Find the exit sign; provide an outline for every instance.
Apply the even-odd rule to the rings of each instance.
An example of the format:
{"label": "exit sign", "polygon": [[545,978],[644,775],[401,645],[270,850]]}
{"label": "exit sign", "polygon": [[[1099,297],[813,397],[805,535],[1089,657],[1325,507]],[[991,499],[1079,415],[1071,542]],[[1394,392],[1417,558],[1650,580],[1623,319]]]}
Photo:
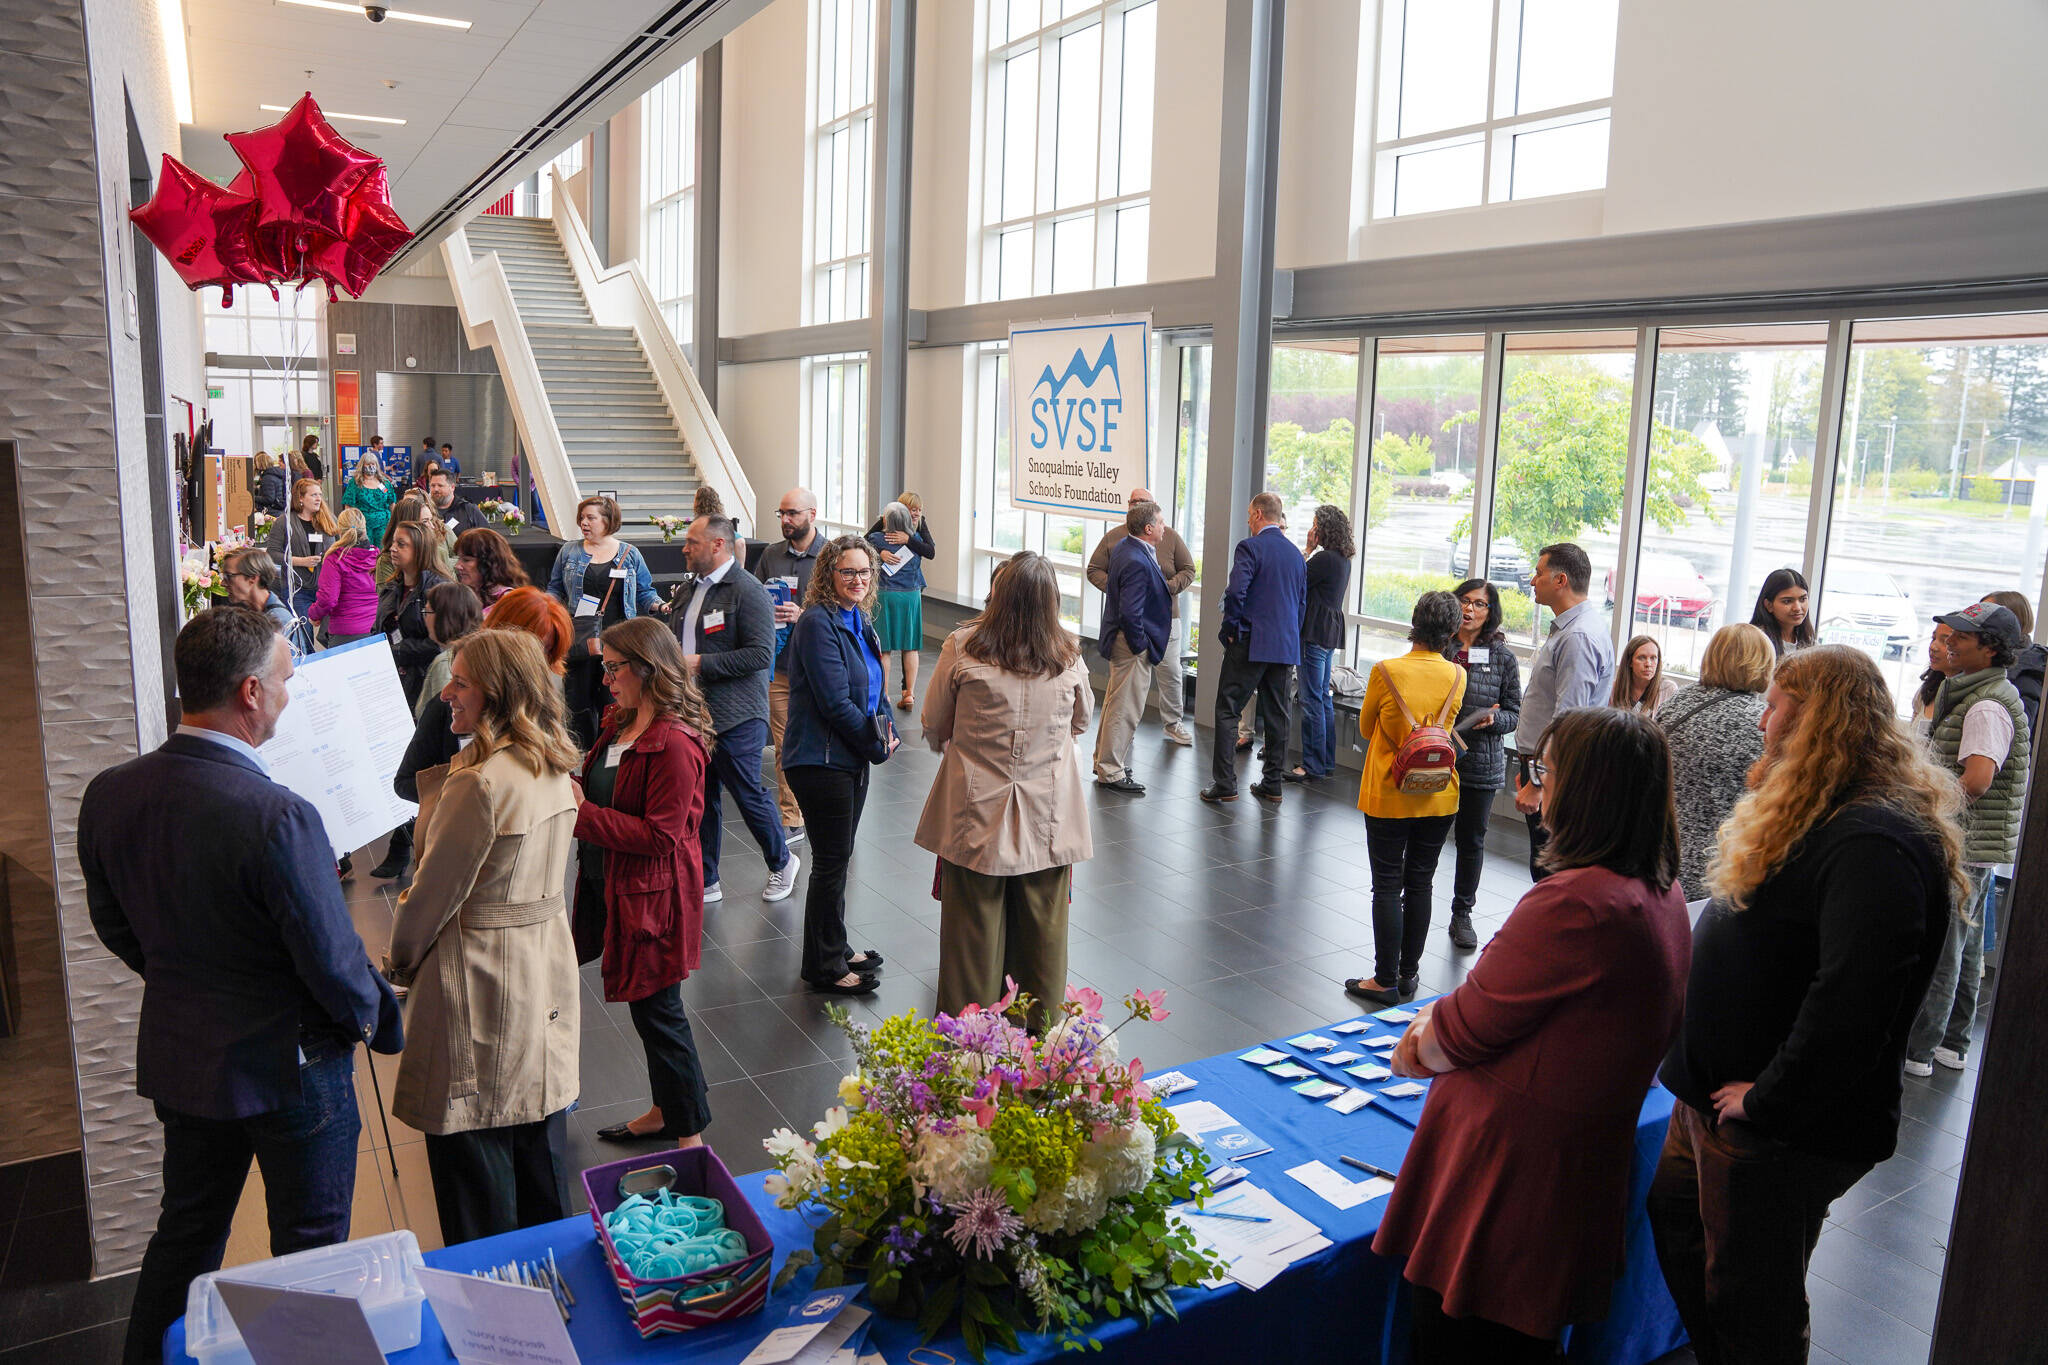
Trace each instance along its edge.
{"label": "exit sign", "polygon": [[218,400],[224,398],[224,389],[220,387],[209,386],[207,390],[207,396],[209,400]]}

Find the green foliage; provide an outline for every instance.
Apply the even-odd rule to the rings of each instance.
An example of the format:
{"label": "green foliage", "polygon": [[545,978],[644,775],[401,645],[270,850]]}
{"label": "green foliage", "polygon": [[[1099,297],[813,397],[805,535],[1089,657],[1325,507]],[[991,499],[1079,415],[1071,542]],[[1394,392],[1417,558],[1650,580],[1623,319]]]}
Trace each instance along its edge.
{"label": "green foliage", "polygon": [[1413,477],[1431,474],[1436,464],[1431,436],[1419,435],[1411,439],[1392,433],[1386,433],[1374,445],[1372,453],[1376,468],[1390,468],[1398,475]]}
{"label": "green foliage", "polygon": [[1810,489],[1813,475],[1813,459],[1802,457],[1791,462],[1783,470],[1784,481],[1788,487],[1801,490]]}
{"label": "green foliage", "polygon": [[[1570,357],[1521,367],[1508,382],[1500,427],[1493,536],[1511,539],[1532,555],[1543,545],[1611,528],[1621,516],[1631,393],[1627,382]],[[1653,423],[1647,512],[1659,529],[1674,530],[1687,519],[1687,506],[1709,504],[1698,477],[1712,466],[1712,457],[1697,437],[1663,423]],[[1459,521],[1455,535],[1469,534],[1469,515]],[[1461,414],[1454,422],[1477,421],[1477,412]]]}
{"label": "green foliage", "polygon": [[1902,492],[1909,496],[1926,497],[1934,495],[1943,485],[1943,478],[1932,470],[1914,469],[1900,471],[1895,469],[1892,478],[1892,486],[1895,493]]}
{"label": "green foliage", "polygon": [[1282,495],[1291,519],[1306,518],[1315,506],[1325,502],[1348,508],[1355,446],[1355,429],[1350,419],[1338,418],[1322,431],[1310,433],[1294,422],[1274,422],[1267,431],[1266,487]]}
{"label": "green foliage", "polygon": [[1079,555],[1083,547],[1084,539],[1084,528],[1079,524],[1073,524],[1061,531],[1058,542],[1058,548],[1060,552],[1071,555]]}
{"label": "green foliage", "polygon": [[1970,481],[1969,496],[1971,501],[1982,504],[1998,505],[2007,501],[2007,494],[2005,485],[2001,480],[1979,476]]}

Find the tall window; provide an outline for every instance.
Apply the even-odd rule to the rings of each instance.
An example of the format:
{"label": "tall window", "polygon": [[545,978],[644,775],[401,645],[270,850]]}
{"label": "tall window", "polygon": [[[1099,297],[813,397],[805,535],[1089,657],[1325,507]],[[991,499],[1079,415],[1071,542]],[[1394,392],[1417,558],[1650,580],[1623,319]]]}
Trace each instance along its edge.
{"label": "tall window", "polygon": [[1606,182],[1618,0],[1388,0],[1381,13],[1379,98],[1374,146],[1373,217],[1389,217],[1597,189]]}
{"label": "tall window", "polygon": [[1143,282],[1147,275],[1157,3],[1125,0],[988,0],[981,291],[985,299],[1004,299]]}
{"label": "tall window", "polygon": [[1355,337],[1273,346],[1267,441],[1265,488],[1281,495],[1287,521],[1286,534],[1302,547],[1318,506],[1327,502],[1350,514],[1357,435],[1356,428],[1359,342]]}
{"label": "tall window", "polygon": [[865,466],[867,359],[865,352],[813,358],[808,363],[809,484],[819,500],[820,515],[834,533],[866,531]]}
{"label": "tall window", "polygon": [[874,0],[814,0],[814,64],[812,86],[812,146],[814,187],[811,228],[809,320],[818,324],[867,317],[875,57]]}
{"label": "tall window", "polygon": [[672,332],[688,353],[694,324],[694,274],[697,140],[696,133],[697,74],[694,59],[666,78],[642,98],[643,202],[647,205],[642,260],[648,283]]}

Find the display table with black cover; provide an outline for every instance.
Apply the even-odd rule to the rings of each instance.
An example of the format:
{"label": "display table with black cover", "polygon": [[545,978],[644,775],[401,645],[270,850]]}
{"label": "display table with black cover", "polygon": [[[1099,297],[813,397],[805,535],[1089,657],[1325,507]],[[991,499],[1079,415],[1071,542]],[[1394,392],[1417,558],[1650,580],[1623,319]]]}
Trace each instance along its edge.
{"label": "display table with black cover", "polygon": [[[1341,1211],[1285,1174],[1287,1169],[1317,1158],[1356,1179],[1365,1178],[1336,1162],[1340,1152],[1397,1171],[1425,1099],[1376,1100],[1355,1114],[1341,1115],[1229,1054],[1179,1068],[1200,1084],[1167,1102],[1212,1101],[1276,1149],[1245,1163],[1253,1182],[1320,1227],[1334,1245],[1293,1265],[1256,1294],[1235,1284],[1175,1293],[1181,1321],[1142,1329],[1134,1320],[1107,1320],[1092,1332],[1104,1349],[1088,1356],[1107,1365],[1209,1362],[1226,1365],[1299,1360],[1407,1361],[1407,1295],[1396,1264],[1371,1252],[1385,1199]],[[643,1341],[618,1293],[587,1215],[425,1254],[429,1266],[464,1271],[543,1256],[550,1247],[577,1298],[570,1333],[584,1365],[689,1359],[695,1365],[737,1365],[809,1289],[814,1272],[806,1268],[757,1315],[690,1333]],[[1684,1333],[1658,1268],[1643,1207],[1674,1099],[1657,1087],[1646,1097],[1636,1133],[1625,1271],[1615,1288],[1608,1320],[1574,1329],[1567,1346],[1570,1361],[1646,1365],[1684,1343]],[[738,1179],[775,1242],[777,1271],[791,1250],[812,1246],[811,1229],[800,1213],[776,1209],[758,1172]],[[891,1365],[904,1365],[920,1338],[912,1322],[878,1317],[869,1341]],[[454,1360],[428,1307],[420,1346],[389,1357],[401,1365]],[[991,1349],[990,1361],[1051,1361],[1063,1355],[1055,1338],[1027,1336],[1021,1356]],[[1268,1045],[1333,1081],[1353,1079],[1274,1039]],[[166,1365],[185,1365],[183,1320],[165,1338]],[[972,1359],[955,1331],[932,1343],[964,1365]],[[753,1164],[761,1154],[732,1148],[721,1154],[735,1167]],[[1318,1031],[1357,1051],[1355,1037],[1324,1029]],[[1142,1028],[1132,1029],[1127,1046],[1142,1052]]]}

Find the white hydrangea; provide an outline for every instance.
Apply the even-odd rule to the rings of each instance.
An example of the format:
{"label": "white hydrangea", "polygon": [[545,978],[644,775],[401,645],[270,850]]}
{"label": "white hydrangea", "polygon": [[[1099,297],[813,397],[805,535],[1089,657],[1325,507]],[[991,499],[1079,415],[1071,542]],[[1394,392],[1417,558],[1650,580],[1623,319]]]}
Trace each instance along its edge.
{"label": "white hydrangea", "polygon": [[1080,1169],[1095,1174],[1109,1199],[1132,1194],[1151,1181],[1156,1157],[1156,1138],[1148,1125],[1139,1120],[1126,1128],[1111,1128],[1099,1139],[1083,1143],[1078,1165]]}
{"label": "white hydrangea", "polygon": [[1081,1169],[1075,1172],[1059,1191],[1041,1193],[1030,1205],[1024,1216],[1026,1227],[1041,1233],[1077,1233],[1096,1226],[1106,1213],[1108,1196],[1098,1175],[1089,1170]]}
{"label": "white hydrangea", "polygon": [[[1120,1060],[1119,1046],[1103,1021],[1076,1017],[1062,1019],[1045,1033],[1041,1055],[1057,1055],[1063,1044],[1072,1036],[1074,1047],[1083,1055],[1092,1056],[1098,1066],[1104,1067],[1116,1064]],[[1091,1053],[1086,1050],[1090,1041],[1094,1045]]]}
{"label": "white hydrangea", "polygon": [[909,1168],[914,1187],[921,1196],[928,1189],[949,1206],[965,1200],[969,1194],[988,1185],[996,1148],[988,1135],[971,1122],[962,1122],[950,1133],[927,1131],[919,1134]]}

